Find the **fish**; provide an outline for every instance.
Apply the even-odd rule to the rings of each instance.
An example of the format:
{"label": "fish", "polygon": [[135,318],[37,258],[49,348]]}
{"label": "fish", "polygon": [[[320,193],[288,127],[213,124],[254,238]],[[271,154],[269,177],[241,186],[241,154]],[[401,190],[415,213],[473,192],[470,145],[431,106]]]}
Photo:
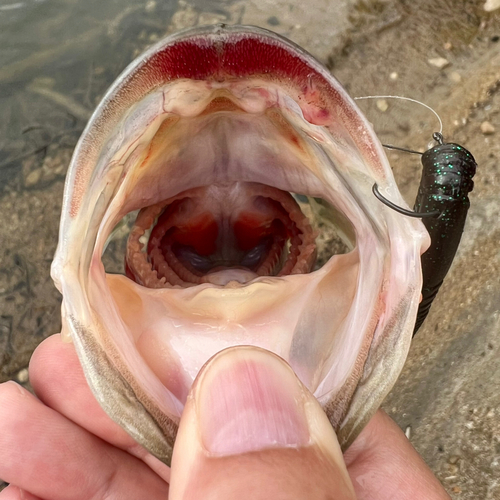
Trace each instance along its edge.
{"label": "fish", "polygon": [[[177,429],[189,389],[201,367],[217,352],[235,345],[257,345],[282,357],[322,405],[345,451],[380,405],[398,377],[408,353],[422,289],[421,256],[431,241],[421,220],[402,216],[384,205],[371,193],[374,183],[385,197],[405,207],[384,150],[366,118],[338,81],[312,55],[285,38],[260,27],[217,25],[184,30],[160,41],[131,63],[110,87],[90,119],[76,147],[67,173],[57,250],[50,273],[62,295],[62,337],[73,342],[91,390],[107,414],[156,457],[169,465]],[[137,212],[127,243],[124,275],[107,273],[101,258],[114,227]],[[334,227],[345,248],[315,264],[324,225]]]}

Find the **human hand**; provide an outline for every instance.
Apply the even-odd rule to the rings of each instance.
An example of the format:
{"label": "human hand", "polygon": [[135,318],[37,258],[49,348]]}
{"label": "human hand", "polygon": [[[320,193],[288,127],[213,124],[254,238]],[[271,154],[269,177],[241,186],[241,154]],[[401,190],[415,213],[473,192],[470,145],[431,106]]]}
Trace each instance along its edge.
{"label": "human hand", "polygon": [[355,498],[352,487],[359,500],[416,499],[444,500],[450,498],[397,426],[387,415],[379,411],[345,454],[348,476],[334,433],[316,400],[303,388],[287,365],[275,356],[254,348],[233,348],[214,357],[201,372],[188,398],[175,445],[171,471],[139,445],[104,413],[90,392],[72,345],[62,343],[59,336],[53,336],[42,343],[33,356],[30,366],[30,380],[39,400],[15,383],[0,385],[0,477],[11,483],[0,495],[0,500],[26,499],[75,500],[167,498],[170,483],[170,500],[215,499],[327,499],[346,500]]}

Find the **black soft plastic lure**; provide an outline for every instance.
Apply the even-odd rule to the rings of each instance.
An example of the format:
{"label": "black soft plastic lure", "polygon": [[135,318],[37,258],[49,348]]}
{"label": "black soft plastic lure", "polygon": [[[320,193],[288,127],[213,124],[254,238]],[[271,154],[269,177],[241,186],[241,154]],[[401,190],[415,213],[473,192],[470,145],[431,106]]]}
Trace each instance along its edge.
{"label": "black soft plastic lure", "polygon": [[422,154],[422,175],[413,212],[397,206],[382,196],[375,184],[372,191],[384,204],[404,215],[421,218],[431,238],[431,244],[428,250],[421,256],[423,277],[422,298],[418,311],[414,331],[414,335],[424,321],[450,267],[459,245],[470,203],[468,194],[473,188],[473,177],[476,171],[477,165],[472,154],[461,145],[443,142],[443,135],[434,132],[433,137],[439,144]]}

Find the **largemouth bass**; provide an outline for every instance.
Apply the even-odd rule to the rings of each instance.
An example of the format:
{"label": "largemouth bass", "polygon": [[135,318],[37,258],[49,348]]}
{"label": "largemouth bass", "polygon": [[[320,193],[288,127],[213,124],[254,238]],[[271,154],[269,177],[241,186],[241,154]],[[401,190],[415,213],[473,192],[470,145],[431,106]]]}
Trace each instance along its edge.
{"label": "largemouth bass", "polygon": [[[336,79],[308,53],[284,38],[261,28],[222,25],[188,30],[164,39],[132,63],[112,85],[90,120],[74,152],[66,182],[59,243],[51,275],[62,294],[63,337],[73,340],[91,389],[106,413],[152,453],[168,464],[188,390],[202,365],[217,352],[232,345],[254,344],[284,357],[324,408],[344,450],[354,440],[396,381],[408,352],[422,288],[421,255],[430,243],[422,221],[397,214],[374,197],[372,186],[399,205],[405,206],[381,145],[364,116]],[[101,259],[109,235],[121,219],[140,209],[127,243],[126,276],[106,274]],[[319,230],[314,214],[336,226],[347,252],[333,255],[320,267],[314,266]],[[307,198],[319,209],[308,214],[297,201]]]}

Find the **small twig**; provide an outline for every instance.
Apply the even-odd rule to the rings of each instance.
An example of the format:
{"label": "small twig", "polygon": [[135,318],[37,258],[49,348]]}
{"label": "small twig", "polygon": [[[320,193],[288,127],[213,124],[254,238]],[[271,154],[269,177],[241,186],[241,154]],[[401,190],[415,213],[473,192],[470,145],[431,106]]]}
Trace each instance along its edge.
{"label": "small twig", "polygon": [[88,109],[76,102],[71,98],[56,91],[50,89],[46,87],[38,86],[34,84],[27,85],[27,90],[42,96],[48,99],[67,110],[72,115],[80,120],[87,122],[91,115],[91,113]]}
{"label": "small twig", "polygon": [[0,170],[7,167],[12,164],[23,160],[43,152],[47,150],[49,146],[58,140],[64,138],[65,136],[75,132],[80,133],[82,129],[73,129],[64,132],[53,137],[51,141],[35,149],[21,154],[12,158],[10,158],[0,163]]}

